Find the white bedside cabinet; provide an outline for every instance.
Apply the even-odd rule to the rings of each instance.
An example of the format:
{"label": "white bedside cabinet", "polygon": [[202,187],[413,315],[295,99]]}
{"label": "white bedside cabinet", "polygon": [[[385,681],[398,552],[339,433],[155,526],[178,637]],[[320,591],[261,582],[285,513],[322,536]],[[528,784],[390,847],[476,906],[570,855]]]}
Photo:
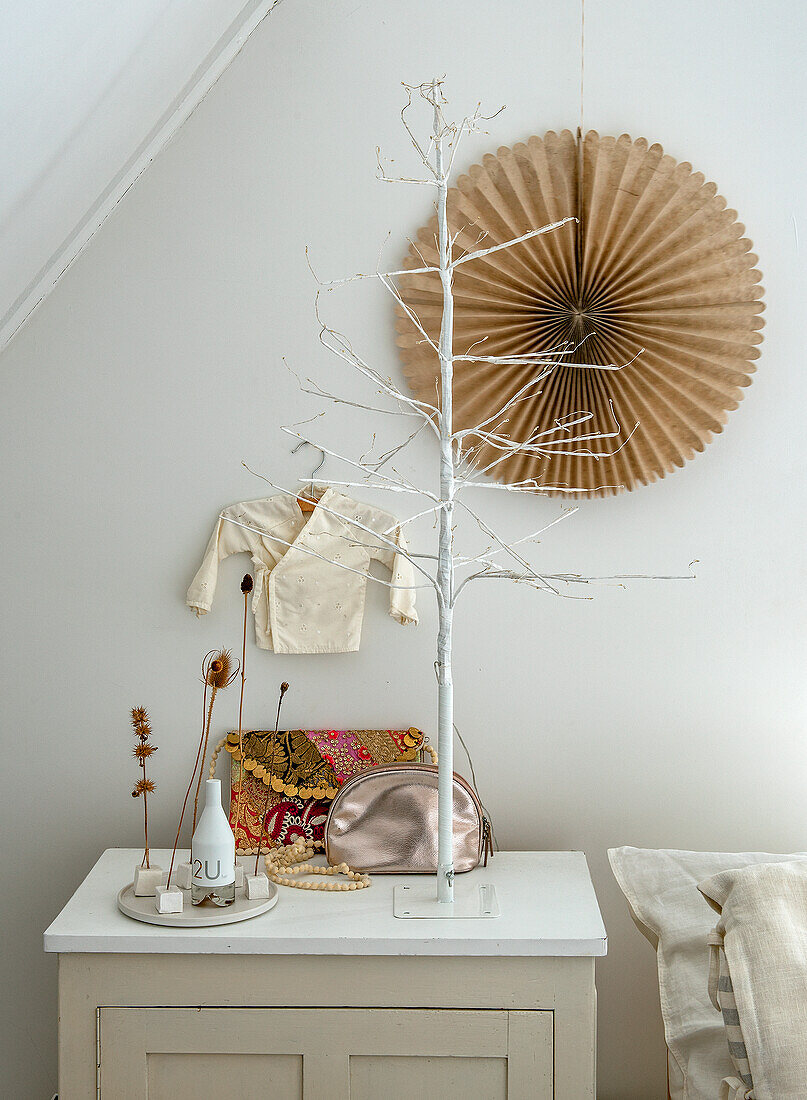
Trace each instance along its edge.
{"label": "white bedside cabinet", "polygon": [[[346,893],[320,893],[282,888],[277,906],[262,916],[226,927],[183,930],[140,924],[117,912],[116,897],[140,855],[136,850],[108,849],[45,934],[45,950],[59,954],[59,1100],[213,1100],[234,1096],[295,1100],[578,1100],[595,1097],[596,999],[593,963],[606,953],[606,935],[583,853],[498,853],[487,866],[458,878],[458,884],[493,882],[502,914],[495,919],[397,919],[393,916],[392,887],[413,877],[374,875],[371,889]],[[151,852],[166,867],[171,853]]]}

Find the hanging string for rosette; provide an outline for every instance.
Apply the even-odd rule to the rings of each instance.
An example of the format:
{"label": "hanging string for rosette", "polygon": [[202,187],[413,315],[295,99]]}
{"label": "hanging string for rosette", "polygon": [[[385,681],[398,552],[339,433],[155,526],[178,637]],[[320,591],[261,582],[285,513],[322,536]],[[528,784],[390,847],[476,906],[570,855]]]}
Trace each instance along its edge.
{"label": "hanging string for rosette", "polygon": [[576,284],[575,288],[578,308],[582,310],[582,272],[583,212],[583,167],[584,109],[584,56],[585,34],[585,0],[581,0],[580,31],[580,75],[579,120],[577,130],[577,182],[575,240]]}

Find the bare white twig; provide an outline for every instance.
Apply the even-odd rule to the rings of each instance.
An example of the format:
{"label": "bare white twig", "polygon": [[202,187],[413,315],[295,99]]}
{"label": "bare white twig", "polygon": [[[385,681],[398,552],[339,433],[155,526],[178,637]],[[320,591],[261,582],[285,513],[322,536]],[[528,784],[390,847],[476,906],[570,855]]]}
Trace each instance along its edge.
{"label": "bare white twig", "polygon": [[374,406],[340,397],[325,390],[314,380],[308,377],[304,380],[309,384],[306,386],[298,373],[291,368],[284,357],[283,361],[289,371],[296,380],[301,392],[327,400],[335,404],[340,404],[383,415],[421,418],[420,414],[402,409],[391,409]]}
{"label": "bare white twig", "polygon": [[389,275],[379,273],[378,278],[386,290],[390,293],[412,323],[435,353],[440,354],[437,346],[428,334],[416,313],[405,301]]}
{"label": "bare white twig", "polygon": [[288,426],[281,426],[280,430],[323,451],[327,455],[363,472],[369,477],[376,477],[391,487],[394,486],[412,493],[425,496],[437,502],[437,496],[432,492],[413,485],[399,474],[397,480],[358,461],[353,460],[334,451],[318,442],[308,439]]}
{"label": "bare white twig", "polygon": [[433,179],[423,179],[415,177],[405,177],[401,176],[395,177],[388,176],[384,167],[381,157],[381,152],[380,147],[376,146],[377,168],[376,177],[380,182],[391,183],[411,184],[425,186],[436,186],[436,181]]}
{"label": "bare white twig", "polygon": [[[368,490],[375,490],[387,492],[395,492],[416,495],[422,495],[420,490],[411,489],[405,486],[398,486],[386,484],[374,485],[368,474],[368,479],[360,482],[326,478],[317,478],[318,484],[328,487],[353,488],[358,488]],[[299,478],[301,484],[308,483],[308,478]]]}
{"label": "bare white twig", "polygon": [[530,231],[518,237],[495,245],[488,248],[468,253],[452,262],[450,266],[454,269],[462,264],[486,257],[502,250],[512,247],[525,241],[557,229],[568,223],[578,221],[575,217],[570,216],[558,221]]}
{"label": "bare white twig", "polygon": [[[223,521],[253,532],[289,548],[294,546],[296,552],[300,552],[352,573],[381,584],[390,589],[403,590],[418,590],[434,586],[434,581],[429,577],[430,584],[403,585],[384,580],[367,571],[360,570],[316,552],[309,547],[284,540],[277,535],[253,524],[248,524],[229,516],[222,512],[219,517]],[[347,522],[352,522],[346,517],[341,517]]]}
{"label": "bare white twig", "polygon": [[696,579],[696,575],[692,572],[683,575],[621,574],[594,576],[587,576],[579,574],[539,574],[531,570],[521,573],[510,570],[491,570],[479,570],[465,578],[457,588],[455,599],[466,585],[474,580],[487,579],[498,580],[502,579],[524,584],[542,591],[548,591],[566,598],[589,599],[594,597],[577,597],[559,591],[554,585],[565,584],[593,585],[619,582],[617,587],[626,588],[622,581],[635,580],[683,580]]}
{"label": "bare white twig", "polygon": [[[503,541],[497,533],[489,527],[486,523],[474,510],[458,497],[457,501],[467,514],[473,518],[484,533],[495,542],[501,551],[511,556],[522,568],[526,573],[533,573],[531,565],[509,544]],[[454,594],[453,599],[455,600],[460,591],[471,578],[465,579]],[[547,583],[547,587],[553,587]]]}
{"label": "bare white twig", "polygon": [[[411,408],[423,417],[432,427],[434,431],[438,430],[431,417],[439,415],[436,407],[428,403],[404,395],[389,379],[385,379],[354,352],[346,337],[327,326],[320,318],[317,295],[316,311],[317,319],[321,326],[319,338],[324,347],[331,351],[359,371],[359,373],[379,387],[386,395]],[[329,344],[326,334],[332,338],[334,342]]]}
{"label": "bare white twig", "polygon": [[353,275],[334,280],[323,281],[317,280],[322,289],[331,289],[351,283],[364,280],[384,278],[389,279],[410,275],[423,274],[434,274],[440,270],[432,266],[425,266],[421,268],[412,268],[381,272],[359,272]]}
{"label": "bare white twig", "polygon": [[[408,551],[404,551],[396,541],[380,534],[357,519],[325,506],[321,501],[317,504],[317,508],[349,525],[365,532],[377,539],[387,548],[406,557]],[[271,487],[283,495],[296,498],[297,493],[273,482],[263,475],[251,469],[245,462],[241,463],[249,472],[258,477]],[[426,570],[413,560],[410,555],[411,564],[436,588],[436,582]],[[330,562],[334,564],[346,568],[341,562]],[[331,559],[323,558],[323,560],[331,561]]]}
{"label": "bare white twig", "polygon": [[[567,510],[539,529],[508,544],[512,547],[523,543],[536,541],[540,535],[577,512],[580,507],[574,507]],[[478,562],[490,560],[503,551],[501,546],[497,549],[488,548],[482,554],[470,557],[458,556],[455,560],[457,566],[465,566]]]}

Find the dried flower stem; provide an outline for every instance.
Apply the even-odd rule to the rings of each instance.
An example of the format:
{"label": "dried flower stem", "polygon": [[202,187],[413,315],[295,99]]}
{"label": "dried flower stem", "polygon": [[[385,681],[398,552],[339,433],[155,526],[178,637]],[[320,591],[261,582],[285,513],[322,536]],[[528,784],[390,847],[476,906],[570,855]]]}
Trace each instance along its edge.
{"label": "dried flower stem", "polygon": [[[230,653],[227,649],[207,652],[202,662],[202,681],[204,685],[201,734],[193,769],[183,803],[169,869],[168,882],[169,886],[185,812],[192,787],[198,771],[199,776],[195,800],[192,832],[195,832],[198,803],[198,796],[203,772],[212,715],[213,702],[218,691],[229,685],[238,673],[238,664],[233,668]],[[210,701],[208,705],[208,688],[212,689]]]}
{"label": "dried flower stem", "polygon": [[143,797],[144,819],[144,828],[145,848],[143,861],[142,865],[150,869],[148,834],[147,798],[146,777],[146,758],[142,756],[141,763],[143,778]]}
{"label": "dried flower stem", "polygon": [[200,750],[199,771],[194,803],[193,826],[192,831],[195,832],[198,812],[198,801],[203,774],[211,725],[213,707],[217,693],[228,686],[235,678],[239,670],[239,664],[236,660],[234,668],[230,651],[225,649],[221,649],[212,655],[211,659],[203,667],[203,674],[205,685],[212,688],[202,735],[202,744]]}
{"label": "dried flower stem", "polygon": [[198,806],[198,802],[202,778],[204,773],[204,762],[206,757],[213,707],[218,690],[217,686],[212,687],[205,725],[201,750],[201,760],[199,769],[194,801],[193,823],[193,827],[192,831],[195,832],[197,820]]}
{"label": "dried flower stem", "polygon": [[[259,860],[263,843],[263,839],[266,827],[266,821],[268,816],[270,789],[267,788],[259,833],[254,874],[258,875]],[[272,753],[272,759],[270,765],[270,777],[274,764],[275,751],[277,744],[278,731],[280,712],[285,694],[289,689],[289,683],[285,681],[281,683],[276,715]]]}
{"label": "dried flower stem", "polygon": [[241,583],[241,589],[244,599],[242,646],[242,653],[240,675],[241,680],[240,689],[238,725],[239,751],[239,774],[235,824],[233,831],[237,841],[238,827],[240,823],[242,804],[242,791],[244,771],[243,760],[243,730],[242,719],[245,679],[246,641],[248,609],[248,597],[253,587],[253,580],[250,574],[245,574]]}
{"label": "dried flower stem", "polygon": [[[202,751],[203,736],[202,732],[192,772],[183,802],[181,811],[169,869],[167,884],[170,887],[173,867],[188,799],[191,791]],[[204,678],[203,706],[202,711],[202,731],[204,731],[205,720],[207,711],[207,682]]]}
{"label": "dried flower stem", "polygon": [[147,803],[148,793],[155,791],[155,785],[147,776],[146,761],[158,749],[148,741],[151,734],[148,712],[142,707],[136,707],[131,709],[131,723],[136,739],[133,753],[142,771],[142,778],[137,781],[132,792],[132,797],[136,798],[142,796],[144,809],[144,854],[141,866],[150,869],[150,857],[148,835],[148,820]]}
{"label": "dried flower stem", "polygon": [[[144,818],[144,825],[145,847],[144,856],[141,865],[150,870],[148,835],[147,795],[144,789],[143,796]],[[143,773],[145,779],[145,761],[143,764]]]}

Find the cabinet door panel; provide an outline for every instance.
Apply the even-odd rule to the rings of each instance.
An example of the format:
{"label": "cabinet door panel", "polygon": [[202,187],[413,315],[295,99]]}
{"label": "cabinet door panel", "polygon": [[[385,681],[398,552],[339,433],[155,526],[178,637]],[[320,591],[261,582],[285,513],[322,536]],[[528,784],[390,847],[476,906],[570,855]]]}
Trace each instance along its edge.
{"label": "cabinet door panel", "polygon": [[186,1098],[229,1097],[241,1092],[245,1096],[264,1096],[270,1083],[273,1096],[302,1100],[303,1064],[302,1057],[293,1055],[205,1053],[165,1053],[153,1052],[147,1054],[147,1095],[150,1100],[182,1100]]}
{"label": "cabinet door panel", "polygon": [[539,1011],[449,1010],[214,1008],[102,1008],[99,1013],[101,1100],[216,1100],[239,1089],[257,1097],[270,1091],[274,1100],[418,1100],[428,1096],[449,1100],[483,1097],[487,1100],[551,1100],[553,1014]]}
{"label": "cabinet door panel", "polygon": [[455,1057],[373,1055],[369,1056],[350,1056],[350,1100],[409,1100],[432,1097],[483,1097],[487,1100],[507,1100],[507,1057]]}

